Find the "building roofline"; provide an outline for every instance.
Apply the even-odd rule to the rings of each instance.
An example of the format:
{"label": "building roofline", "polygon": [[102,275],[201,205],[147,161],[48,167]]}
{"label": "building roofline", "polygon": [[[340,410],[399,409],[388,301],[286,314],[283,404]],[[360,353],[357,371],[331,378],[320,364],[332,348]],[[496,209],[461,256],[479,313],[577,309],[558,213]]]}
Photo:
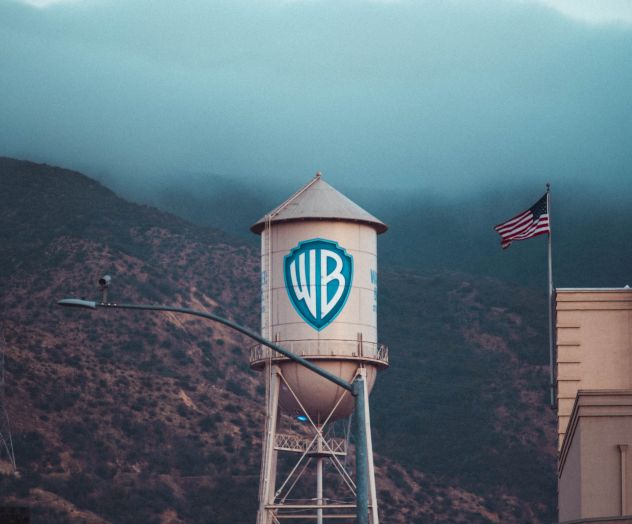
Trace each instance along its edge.
{"label": "building roofline", "polygon": [[577,392],[564,436],[561,449],[559,450],[558,469],[558,479],[563,471],[569,451],[579,423],[579,419],[593,416],[608,416],[613,417],[632,416],[632,389],[615,389],[581,390],[580,388]]}
{"label": "building roofline", "polygon": [[632,292],[632,288],[626,285],[622,287],[603,287],[583,288],[579,287],[575,288],[570,287],[566,288],[556,288],[556,291],[567,292],[593,292],[597,293],[602,292],[610,292],[614,291],[619,292]]}

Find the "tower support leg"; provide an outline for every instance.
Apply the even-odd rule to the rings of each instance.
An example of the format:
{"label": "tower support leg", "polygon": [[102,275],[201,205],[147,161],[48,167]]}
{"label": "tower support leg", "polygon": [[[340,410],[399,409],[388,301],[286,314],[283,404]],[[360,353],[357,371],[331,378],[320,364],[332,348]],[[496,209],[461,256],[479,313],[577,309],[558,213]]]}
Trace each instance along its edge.
{"label": "tower support leg", "polygon": [[[319,455],[316,463],[317,467],[316,474],[317,485],[316,493],[317,505],[322,506],[323,502],[323,457]],[[323,439],[322,432],[325,428],[321,425],[318,425],[317,429],[318,433],[317,442],[317,450],[319,454],[323,452]],[[317,524],[323,524],[323,507],[317,509]]]}
{"label": "tower support leg", "polygon": [[266,410],[266,429],[263,441],[263,447],[260,482],[259,499],[259,507],[257,515],[257,524],[272,524],[275,522],[272,511],[265,508],[274,503],[277,460],[277,452],[275,449],[275,441],[279,416],[278,406],[279,390],[280,383],[278,366],[273,365],[267,377],[268,382],[267,386],[268,396]]}

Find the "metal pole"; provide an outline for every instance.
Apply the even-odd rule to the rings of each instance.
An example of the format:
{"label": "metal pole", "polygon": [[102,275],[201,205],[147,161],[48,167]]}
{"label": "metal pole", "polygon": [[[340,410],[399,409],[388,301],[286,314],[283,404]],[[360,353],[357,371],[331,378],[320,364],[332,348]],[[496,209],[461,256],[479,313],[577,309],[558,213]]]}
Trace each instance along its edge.
{"label": "metal pole", "polygon": [[320,455],[317,459],[317,489],[316,491],[318,508],[317,511],[317,524],[323,524],[323,507],[322,509],[323,501],[323,459]]}
{"label": "metal pole", "polygon": [[317,374],[343,388],[355,395],[352,384],[325,370],[305,359],[275,344],[254,332],[242,326],[222,317],[213,314],[192,309],[172,306],[160,305],[123,304],[113,303],[98,303],[81,299],[64,299],[58,301],[58,305],[69,307],[96,308],[107,308],[162,311],[166,311],[187,314],[213,320],[230,327],[240,332],[290,359],[311,370]]}
{"label": "metal pole", "polygon": [[368,503],[368,476],[367,443],[365,408],[366,401],[364,383],[364,378],[359,375],[353,383],[354,388],[355,400],[356,432],[356,520],[358,524],[369,524]]}
{"label": "metal pole", "polygon": [[317,479],[316,494],[318,508],[316,514],[317,520],[317,524],[323,524],[323,507],[322,509],[323,501],[323,458],[322,454],[323,448],[323,440],[322,433],[324,426],[319,424],[317,428],[318,435],[317,439],[317,451],[318,455],[316,461],[316,475]]}
{"label": "metal pole", "polygon": [[379,524],[379,519],[376,487],[372,439],[370,415],[368,385],[367,381],[366,368],[360,368],[359,373],[364,378],[365,404],[365,431],[367,443],[366,447],[367,451],[368,477],[368,503],[370,507],[370,515],[369,522],[372,524]]}
{"label": "metal pole", "polygon": [[550,185],[548,182],[546,186],[547,202],[547,213],[549,218],[548,247],[548,304],[549,326],[549,354],[550,376],[550,407],[555,408],[555,384],[554,351],[554,328],[555,330],[553,315],[553,300],[554,294],[552,270],[552,250],[551,227],[550,191]]}

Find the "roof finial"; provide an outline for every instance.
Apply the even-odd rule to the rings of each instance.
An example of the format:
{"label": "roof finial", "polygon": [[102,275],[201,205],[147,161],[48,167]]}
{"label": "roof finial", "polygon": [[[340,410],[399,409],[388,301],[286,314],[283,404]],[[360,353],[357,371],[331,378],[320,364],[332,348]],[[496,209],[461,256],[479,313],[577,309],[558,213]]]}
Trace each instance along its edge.
{"label": "roof finial", "polygon": [[322,173],[319,171],[318,171],[315,176],[316,179],[320,179],[322,177]]}

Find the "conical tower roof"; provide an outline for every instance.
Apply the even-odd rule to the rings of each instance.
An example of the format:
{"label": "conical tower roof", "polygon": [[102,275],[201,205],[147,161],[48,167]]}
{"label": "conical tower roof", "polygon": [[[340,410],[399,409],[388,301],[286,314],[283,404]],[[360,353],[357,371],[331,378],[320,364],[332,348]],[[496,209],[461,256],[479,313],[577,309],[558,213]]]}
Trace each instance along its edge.
{"label": "conical tower roof", "polygon": [[379,234],[388,230],[385,224],[352,201],[323,180],[319,172],[307,185],[300,189],[291,197],[251,226],[251,232],[261,234],[265,227],[266,217],[270,217],[271,223],[310,220],[331,220],[350,221],[362,223],[372,226]]}

